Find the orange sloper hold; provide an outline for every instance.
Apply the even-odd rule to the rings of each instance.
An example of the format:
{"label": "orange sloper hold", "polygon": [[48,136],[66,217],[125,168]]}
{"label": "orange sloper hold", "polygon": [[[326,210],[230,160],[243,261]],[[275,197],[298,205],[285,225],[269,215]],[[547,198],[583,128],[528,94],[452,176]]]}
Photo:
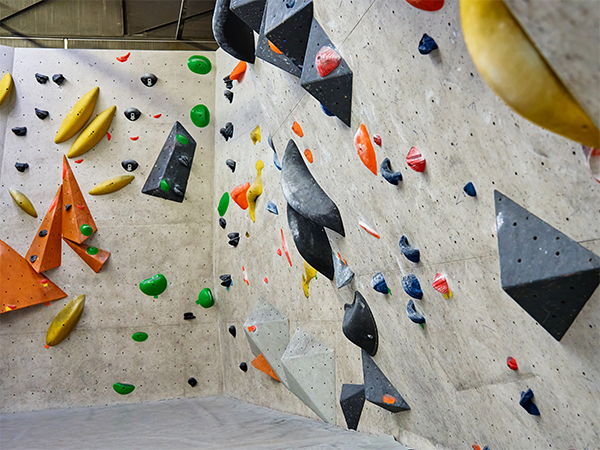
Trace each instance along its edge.
{"label": "orange sloper hold", "polygon": [[82,243],[80,244],[76,243],[64,238],[65,241],[92,270],[96,273],[98,273],[111,254],[110,252],[91,246]]}
{"label": "orange sloper hold", "polygon": [[250,187],[250,183],[248,182],[238,186],[233,189],[230,194],[231,197],[235,202],[239,206],[244,210],[248,209],[247,192]]}
{"label": "orange sloper hold", "polygon": [[37,273],[40,273],[60,266],[62,253],[61,248],[62,218],[62,185],[61,185],[39,229],[26,255],[26,259]]}
{"label": "orange sloper hold", "polygon": [[294,121],[292,127],[293,132],[299,136],[299,137],[303,137],[304,136],[303,131],[301,127],[298,122]]}
{"label": "orange sloper hold", "polygon": [[[81,243],[93,233],[98,230],[74,175],[68,163],[66,156],[63,156],[63,198],[62,233],[63,237],[77,243]],[[84,232],[89,234],[82,233],[82,226]]]}
{"label": "orange sloper hold", "polygon": [[260,355],[254,359],[251,364],[257,369],[270,376],[277,381],[280,381],[276,374],[274,372],[271,367],[262,354],[258,354]]}
{"label": "orange sloper hold", "polygon": [[42,274],[36,273],[29,263],[7,244],[0,239],[0,314],[9,311],[56,300],[67,297],[67,294]]}
{"label": "orange sloper hold", "polygon": [[367,130],[364,124],[361,124],[355,136],[354,140],[355,146],[360,157],[365,166],[375,175],[377,175],[377,165],[375,151],[370,138]]}
{"label": "orange sloper hold", "polygon": [[305,149],[304,152],[304,154],[309,163],[313,163],[313,157],[312,153],[310,149]]}
{"label": "orange sloper hold", "polygon": [[239,82],[239,79],[245,72],[247,68],[247,63],[243,61],[240,61],[232,71],[229,77],[232,80],[238,80]]}

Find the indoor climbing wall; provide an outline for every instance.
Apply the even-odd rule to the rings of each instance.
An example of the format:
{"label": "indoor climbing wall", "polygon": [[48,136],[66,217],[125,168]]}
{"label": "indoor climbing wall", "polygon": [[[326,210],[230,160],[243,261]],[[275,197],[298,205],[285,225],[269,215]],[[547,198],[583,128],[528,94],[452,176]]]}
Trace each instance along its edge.
{"label": "indoor climbing wall", "polygon": [[[71,107],[95,86],[100,88],[92,119],[108,108],[116,105],[116,112],[107,133],[89,152],[69,159],[68,163],[83,195],[85,205],[74,200],[71,211],[89,210],[98,230],[82,244],[110,252],[110,257],[99,270],[83,262],[96,251],[63,242],[61,266],[42,273],[68,295],[62,299],[0,314],[2,345],[0,406],[3,413],[40,409],[100,405],[219,394],[222,389],[216,307],[208,311],[195,304],[200,289],[212,286],[212,228],[214,127],[196,127],[189,112],[197,105],[205,105],[210,112],[214,111],[215,69],[204,75],[190,71],[187,60],[196,52],[180,52],[14,49],[0,48],[0,73],[11,72],[16,86],[7,101],[0,108],[0,136],[2,140],[0,183],[0,238],[25,258],[63,178],[63,156],[69,152],[76,137],[55,145],[55,135]],[[175,201],[141,192],[164,146],[176,158],[187,156],[185,198],[175,195]],[[44,348],[47,329],[62,307],[83,293],[87,297],[83,314],[73,332],[61,344]],[[104,195],[89,195],[91,188],[105,181],[126,174],[136,178],[117,192]],[[156,297],[143,293],[138,284],[161,273],[167,280],[166,290]],[[30,199],[39,216],[35,219],[17,207],[9,195],[9,187],[22,192]],[[18,136],[10,130],[15,127],[27,127],[26,135]],[[161,283],[143,284],[150,295]],[[50,78],[44,85],[36,80],[36,73]],[[35,108],[50,113],[43,120],[36,115]],[[30,165],[22,172],[15,169],[16,162]],[[57,73],[66,79],[60,85],[52,80]],[[171,191],[183,182],[175,176]],[[133,116],[123,114],[130,108],[138,109]],[[190,377],[197,379],[196,388],[187,383]],[[214,52],[203,54],[214,63]],[[193,319],[184,320],[184,313],[192,313]],[[177,121],[176,134],[168,138]],[[5,295],[3,278],[0,295]],[[69,184],[71,194],[75,195],[75,188]],[[61,235],[68,236],[64,224]],[[2,273],[11,270],[3,264]]]}
{"label": "indoor climbing wall", "polygon": [[[220,49],[217,53],[215,123],[231,139],[215,133],[215,193],[213,205],[215,292],[218,298],[225,394],[261,405],[318,419],[304,393],[250,365],[259,352],[271,357],[281,346],[281,330],[269,345],[243,336],[260,332],[261,323],[246,322],[259,300],[267,302],[289,321],[290,338],[299,327],[335,353],[335,423],[346,425],[339,400],[343,384],[363,385],[363,361],[368,358],[369,379],[373,378],[373,361],[401,397],[365,403],[357,430],[394,435],[402,444],[419,449],[450,448],[552,448],[596,448],[599,438],[596,427],[600,371],[600,290],[596,290],[559,342],[501,288],[496,220],[495,189],[595,254],[600,254],[599,186],[586,167],[581,145],[539,128],[509,109],[481,78],[465,47],[457,2],[446,1],[441,11],[421,11],[403,0],[360,0],[332,5],[314,0],[314,16],[353,73],[351,126],[325,114],[316,100],[302,88],[298,78],[258,58],[232,86],[232,103],[223,93],[227,86],[219,81],[231,73],[239,62]],[[308,284],[308,299],[303,292],[303,276],[310,278],[289,228],[281,172],[274,163],[270,135],[281,165],[289,139],[294,140],[310,173],[339,209],[346,235],[326,230],[331,247],[356,275],[341,290],[321,272]],[[351,304],[358,290],[367,301],[377,326],[379,343],[375,356],[362,358],[360,349],[343,334],[344,304]],[[224,214],[226,228],[219,227],[217,206],[224,193],[256,180],[258,160],[265,164],[261,172],[263,191],[256,201],[255,220],[233,200]],[[368,131],[377,163],[375,176],[357,154],[353,138],[362,123]],[[531,389],[541,415],[536,418],[519,405],[521,394]],[[383,179],[379,165],[389,157],[392,171],[403,173],[397,186]],[[408,166],[406,157],[414,146],[426,160],[422,173]],[[417,49],[424,33],[433,38],[440,48],[424,56]],[[423,292],[421,300],[413,285],[406,288],[417,298],[411,298],[401,284],[404,278],[414,274]],[[452,296],[443,294],[432,287],[437,272],[445,276]],[[304,196],[304,208],[319,209],[318,196]],[[344,396],[359,405],[365,398],[358,388]],[[419,263],[408,259],[410,248],[421,250]],[[230,274],[232,283],[227,289],[216,276]],[[411,165],[423,169],[422,161],[412,153]],[[507,366],[507,357],[516,359],[518,371]],[[366,393],[381,392],[382,386],[369,385]],[[268,201],[276,204],[278,215],[267,210]],[[398,242],[406,235],[406,258]],[[230,243],[229,233],[239,233],[239,242]],[[227,330],[232,324],[238,329],[236,338]],[[291,130],[296,121],[303,132]]]}

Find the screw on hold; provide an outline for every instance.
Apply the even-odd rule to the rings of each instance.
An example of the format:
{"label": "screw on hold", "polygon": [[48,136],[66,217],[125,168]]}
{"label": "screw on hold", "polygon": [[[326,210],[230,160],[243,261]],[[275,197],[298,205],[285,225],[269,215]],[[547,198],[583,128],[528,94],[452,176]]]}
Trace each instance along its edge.
{"label": "screw on hold", "polygon": [[286,0],[286,7],[289,9],[294,7],[295,5],[295,0]]}
{"label": "screw on hold", "polygon": [[464,192],[468,195],[472,197],[475,197],[476,195],[476,191],[474,186],[472,182],[468,182],[463,188]]}
{"label": "screw on hold", "polygon": [[407,237],[404,234],[399,241],[399,246],[403,255],[410,261],[416,263],[420,262],[420,253],[419,249],[413,248],[410,247]]}
{"label": "screw on hold", "polygon": [[52,77],[52,81],[55,82],[58,86],[62,85],[65,80],[64,76],[61,74],[54,74]]}
{"label": "screw on hold", "polygon": [[189,144],[189,140],[184,136],[180,134],[177,134],[176,137],[177,141],[183,145],[187,145]]}
{"label": "screw on hold", "polygon": [[35,113],[38,118],[42,120],[46,119],[49,115],[49,112],[45,110],[40,110],[42,109],[35,108]]}
{"label": "screw on hold", "polygon": [[220,219],[219,217],[219,224],[222,229],[225,229],[227,224],[226,219],[221,217]]}
{"label": "screw on hold", "polygon": [[196,379],[192,377],[190,378],[189,378],[187,382],[188,382],[188,383],[191,387],[195,387],[198,384]]}
{"label": "screw on hold", "polygon": [[191,320],[196,319],[196,318],[192,312],[187,312],[185,313],[184,314],[184,320]]}
{"label": "screw on hold", "polygon": [[25,127],[15,127],[10,130],[16,135],[19,136],[25,136],[27,133],[27,128]]}
{"label": "screw on hold", "polygon": [[162,181],[161,179],[160,186],[161,190],[165,191],[166,192],[170,191],[170,186],[168,182],[164,179]]}
{"label": "screw on hold", "polygon": [[239,367],[242,371],[247,372],[248,368],[247,363],[245,362],[241,362],[243,363],[240,363]]}
{"label": "screw on hold", "polygon": [[178,197],[184,197],[184,193],[181,189],[179,185],[175,185],[173,188],[173,193]]}
{"label": "screw on hold", "polygon": [[228,329],[229,332],[235,339],[236,335],[236,327],[233,325],[231,325]]}
{"label": "screw on hold", "polygon": [[225,274],[220,276],[221,281],[221,285],[227,288],[229,288],[232,284],[231,274]]}
{"label": "screw on hold", "polygon": [[37,255],[32,255],[30,258],[30,262],[33,263],[37,260]]}
{"label": "screw on hold", "polygon": [[71,204],[67,204],[66,206],[65,204],[65,210],[68,211],[70,210],[72,206]]}
{"label": "screw on hold", "polygon": [[231,159],[227,159],[226,161],[226,165],[229,167],[233,174],[235,171],[236,167],[236,163],[235,161]]}
{"label": "screw on hold", "polygon": [[38,83],[43,84],[47,83],[49,79],[49,77],[45,75],[37,73],[36,72],[35,77]]}
{"label": "screw on hold", "polygon": [[422,315],[416,311],[416,308],[412,299],[408,301],[407,308],[407,314],[410,320],[416,323],[421,325],[425,323],[426,321],[423,315]]}
{"label": "screw on hold", "polygon": [[158,79],[155,75],[151,73],[147,73],[140,78],[143,84],[148,87],[152,87],[157,83]]}
{"label": "screw on hold", "polygon": [[80,232],[85,236],[90,236],[92,233],[93,235],[93,229],[90,225],[86,224],[82,224],[80,228]]}
{"label": "screw on hold", "polygon": [[322,104],[320,104],[321,106],[322,111],[328,116],[331,117],[335,115],[333,112],[332,112]]}
{"label": "screw on hold", "polygon": [[138,167],[139,166],[137,162],[135,160],[131,159],[127,159],[127,160],[122,161],[121,165],[126,171],[131,172],[135,171]]}
{"label": "screw on hold", "polygon": [[178,162],[182,165],[187,168],[190,168],[192,163],[191,162],[190,158],[186,155],[182,155],[178,158]]}
{"label": "screw on hold", "polygon": [[268,211],[276,215],[278,215],[278,209],[276,205],[271,201],[268,201],[266,208],[267,210]]}
{"label": "screw on hold", "polygon": [[88,247],[86,250],[86,252],[90,255],[95,255],[99,253],[99,249],[96,247]]}
{"label": "screw on hold", "polygon": [[426,55],[439,48],[438,47],[438,46],[434,39],[429,36],[426,34],[424,34],[421,39],[419,43],[418,50],[420,54],[425,55]]}
{"label": "screw on hold", "polygon": [[24,163],[16,162],[15,165],[16,170],[22,173],[27,169],[29,168],[29,167],[28,163]]}
{"label": "screw on hold", "polygon": [[44,229],[40,231],[38,235],[40,236],[38,237],[45,237],[48,233],[49,232],[45,229]]}
{"label": "screw on hold", "polygon": [[124,111],[125,118],[126,117],[129,121],[134,121],[138,120],[141,116],[141,112],[136,108],[132,107],[128,108]]}
{"label": "screw on hold", "polygon": [[518,365],[514,357],[509,356],[507,359],[507,365],[511,370],[516,371],[518,370]]}
{"label": "screw on hold", "polygon": [[228,74],[227,76],[223,78],[224,83],[225,81],[226,88],[230,90],[231,89],[233,88],[233,82]]}
{"label": "screw on hold", "polygon": [[390,291],[387,285],[383,275],[380,271],[378,273],[374,275],[371,281],[371,284],[374,290],[376,290],[376,291],[384,294],[388,294]]}
{"label": "screw on hold", "polygon": [[234,94],[233,93],[233,92],[228,89],[227,88],[224,92],[224,96],[226,97],[230,104],[232,103]]}
{"label": "screw on hold", "polygon": [[238,232],[231,232],[233,233],[229,233],[227,236],[229,240],[228,244],[234,247],[238,247],[236,246],[238,245],[240,240],[240,236]]}

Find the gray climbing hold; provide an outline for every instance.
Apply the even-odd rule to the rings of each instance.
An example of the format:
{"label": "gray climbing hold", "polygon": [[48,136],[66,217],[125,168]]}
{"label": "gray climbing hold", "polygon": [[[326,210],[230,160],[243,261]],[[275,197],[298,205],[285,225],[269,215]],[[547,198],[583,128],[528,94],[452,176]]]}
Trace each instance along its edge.
{"label": "gray climbing hold", "polygon": [[424,316],[417,312],[415,307],[414,302],[411,298],[407,305],[407,314],[410,320],[418,324],[422,324],[426,323]]}
{"label": "gray climbing hold", "polygon": [[278,215],[278,210],[276,205],[271,201],[270,201],[267,203],[266,210],[276,215]]}
{"label": "gray climbing hold", "polygon": [[394,172],[391,168],[391,163],[389,158],[385,158],[380,166],[380,171],[384,179],[393,185],[397,186],[402,179],[402,175],[400,171]]}
{"label": "gray climbing hold", "polygon": [[54,82],[59,86],[63,84],[65,80],[64,76],[61,74],[54,74],[52,77],[53,82]]}
{"label": "gray climbing hold", "polygon": [[134,121],[138,120],[141,116],[141,112],[136,108],[132,107],[128,108],[124,111],[125,118],[126,117],[129,121]]}
{"label": "gray climbing hold", "polygon": [[403,255],[412,262],[417,263],[420,261],[420,253],[419,249],[413,248],[410,247],[407,237],[404,234],[399,241],[399,246]]}
{"label": "gray climbing hold", "polygon": [[35,113],[38,118],[42,120],[46,119],[49,115],[49,112],[47,111],[36,108],[35,109]]}
{"label": "gray climbing hold", "polygon": [[365,399],[374,404],[393,413],[410,410],[409,406],[400,394],[369,355],[365,350],[362,350],[363,373],[365,390]]}
{"label": "gray climbing hold", "polygon": [[135,171],[138,167],[139,165],[136,160],[131,159],[127,159],[127,160],[122,161],[121,165],[126,171],[131,172]]}
{"label": "gray climbing hold", "polygon": [[231,0],[216,0],[214,8],[212,24],[213,34],[218,45],[227,53],[237,59],[245,61],[249,63],[254,63],[255,58],[254,37],[253,30],[234,13],[230,9]]}
{"label": "gray climbing hold", "polygon": [[420,284],[417,278],[414,274],[410,274],[403,277],[402,282],[402,286],[405,292],[411,297],[417,299],[423,299],[423,293],[421,289]]}
{"label": "gray climbing hold", "polygon": [[345,286],[349,284],[353,279],[355,274],[349,266],[343,262],[341,258],[334,251],[332,253],[336,283],[337,288],[340,289]]}
{"label": "gray climbing hold", "polygon": [[367,352],[371,357],[376,355],[378,347],[378,332],[375,320],[371,311],[365,299],[359,291],[355,291],[353,304],[344,304],[344,310],[345,310],[342,327],[343,334],[353,343]]}
{"label": "gray climbing hold", "polygon": [[357,430],[357,429],[364,405],[365,399],[365,389],[363,384],[358,385],[356,384],[343,384],[342,386],[340,398],[340,404],[348,429]]}
{"label": "gray climbing hold", "polygon": [[152,87],[157,84],[158,78],[153,73],[147,73],[140,78],[142,83],[146,86],[148,87]]}

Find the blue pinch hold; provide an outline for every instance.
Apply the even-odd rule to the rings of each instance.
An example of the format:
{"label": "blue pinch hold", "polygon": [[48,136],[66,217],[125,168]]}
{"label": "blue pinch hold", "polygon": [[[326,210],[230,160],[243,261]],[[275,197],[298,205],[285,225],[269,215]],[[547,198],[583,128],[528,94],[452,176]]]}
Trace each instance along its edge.
{"label": "blue pinch hold", "polygon": [[406,293],[411,297],[417,299],[423,299],[423,292],[421,289],[420,283],[414,274],[406,275],[402,280],[402,286]]}
{"label": "blue pinch hold", "polygon": [[475,188],[472,182],[470,182],[466,184],[463,189],[466,194],[472,197],[474,197],[477,195],[476,192]]}
{"label": "blue pinch hold", "polygon": [[417,312],[414,303],[412,299],[408,301],[407,308],[407,314],[410,320],[418,324],[425,324],[426,322],[424,316]]}
{"label": "blue pinch hold", "polygon": [[420,260],[420,253],[419,249],[413,248],[410,247],[407,238],[404,234],[399,241],[399,246],[403,255],[409,260],[417,264]]}
{"label": "blue pinch hold", "polygon": [[534,394],[530,388],[526,392],[522,391],[521,396],[519,403],[529,414],[539,416],[540,412],[537,406],[533,401]]}
{"label": "blue pinch hold", "polygon": [[321,107],[323,111],[326,115],[330,117],[334,116],[334,113],[333,113],[322,104],[321,103]]}
{"label": "blue pinch hold", "polygon": [[267,210],[268,211],[276,215],[278,215],[278,209],[276,205],[271,201],[268,201],[266,208]]}
{"label": "blue pinch hold", "polygon": [[381,164],[380,169],[381,173],[385,180],[392,184],[397,186],[402,179],[402,175],[400,171],[396,172],[393,172],[389,158],[385,158]]}
{"label": "blue pinch hold", "polygon": [[426,55],[439,48],[438,47],[438,46],[434,39],[429,36],[430,35],[424,34],[421,39],[419,43],[418,50],[420,54],[425,55]]}
{"label": "blue pinch hold", "polygon": [[373,289],[383,294],[387,294],[391,292],[390,291],[387,285],[383,275],[380,271],[379,273],[375,274],[372,279],[371,282]]}

